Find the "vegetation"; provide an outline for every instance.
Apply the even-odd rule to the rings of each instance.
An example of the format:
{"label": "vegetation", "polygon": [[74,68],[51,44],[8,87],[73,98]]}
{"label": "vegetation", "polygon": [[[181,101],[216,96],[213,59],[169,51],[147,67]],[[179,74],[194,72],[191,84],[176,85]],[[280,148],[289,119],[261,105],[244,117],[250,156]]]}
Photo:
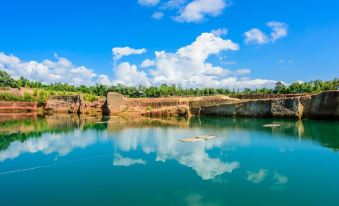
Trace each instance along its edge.
{"label": "vegetation", "polygon": [[24,95],[20,96],[22,95],[16,95],[6,92],[2,93],[0,93],[0,101],[7,101],[24,102],[34,102],[35,100],[35,98],[31,95],[28,93],[24,93]]}
{"label": "vegetation", "polygon": [[[152,87],[143,87],[145,86],[133,87],[125,86],[121,84],[110,86],[96,84],[95,86],[77,86],[59,83],[49,84],[45,84],[35,81],[31,81],[22,77],[17,80],[11,78],[9,74],[0,70],[0,87],[20,88],[21,87],[33,88],[34,90],[33,96],[34,96],[39,104],[44,104],[50,95],[66,95],[83,94],[85,100],[90,101],[94,101],[98,100],[98,96],[105,96],[109,92],[118,92],[129,97],[150,97],[173,96],[205,96],[222,94],[220,95],[236,95],[234,96],[245,94],[285,94],[308,93],[315,93],[328,90],[339,90],[339,79],[337,78],[331,81],[325,81],[319,80],[307,82],[296,82],[290,85],[286,85],[281,82],[276,83],[275,88],[271,89],[265,88],[252,90],[247,88],[243,90],[231,90],[224,88],[183,88],[180,86],[164,84],[158,87],[150,86]],[[15,102],[17,97],[9,97],[5,95],[2,99],[7,100],[12,98]],[[31,101],[31,99],[27,94],[25,98]]]}

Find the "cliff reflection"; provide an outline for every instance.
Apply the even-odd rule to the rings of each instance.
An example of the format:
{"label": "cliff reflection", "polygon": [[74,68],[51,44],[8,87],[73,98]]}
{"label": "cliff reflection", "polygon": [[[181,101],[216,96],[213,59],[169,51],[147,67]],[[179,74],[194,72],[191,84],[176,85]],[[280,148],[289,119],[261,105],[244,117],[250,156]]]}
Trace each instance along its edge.
{"label": "cliff reflection", "polygon": [[[193,118],[189,120],[181,119],[157,119],[143,118],[101,117],[57,115],[42,117],[26,117],[22,119],[14,118],[0,118],[0,162],[16,158],[25,153],[37,153],[50,154],[54,153],[60,156],[65,156],[76,148],[86,148],[98,142],[111,142],[115,149],[115,153],[113,157],[113,166],[127,166],[148,164],[142,157],[132,158],[127,156],[135,151],[140,152],[144,155],[155,154],[155,161],[163,162],[172,160],[192,169],[203,179],[208,180],[224,173],[231,173],[242,165],[237,160],[224,156],[223,152],[228,153],[238,148],[250,146],[253,140],[250,134],[255,132],[264,134],[274,139],[288,139],[294,141],[303,141],[307,140],[335,150],[339,149],[339,128],[337,122],[315,121],[305,121],[262,119],[243,119],[221,118]],[[179,138],[197,136],[207,134],[218,136],[214,140],[192,143],[177,142]],[[261,125],[275,123],[282,126],[273,128],[266,128]],[[219,151],[213,154],[214,149]]]}

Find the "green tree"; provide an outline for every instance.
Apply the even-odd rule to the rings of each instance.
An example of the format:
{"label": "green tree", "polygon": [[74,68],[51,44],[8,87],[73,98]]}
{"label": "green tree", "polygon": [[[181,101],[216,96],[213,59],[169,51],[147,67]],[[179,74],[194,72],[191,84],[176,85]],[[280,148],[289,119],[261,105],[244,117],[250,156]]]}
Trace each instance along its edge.
{"label": "green tree", "polygon": [[16,81],[10,77],[10,76],[6,71],[2,70],[0,70],[0,87],[4,87],[19,88],[19,87]]}

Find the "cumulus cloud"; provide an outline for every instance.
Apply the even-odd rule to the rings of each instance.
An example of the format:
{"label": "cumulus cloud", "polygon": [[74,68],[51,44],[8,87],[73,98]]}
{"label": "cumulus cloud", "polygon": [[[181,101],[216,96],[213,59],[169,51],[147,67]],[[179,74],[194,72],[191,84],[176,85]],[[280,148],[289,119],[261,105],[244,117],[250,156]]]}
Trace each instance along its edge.
{"label": "cumulus cloud", "polygon": [[277,40],[287,36],[288,32],[288,26],[286,23],[274,21],[270,21],[265,24],[272,30],[270,34],[266,34],[261,30],[257,28],[253,28],[248,31],[244,33],[245,41],[245,43],[250,44],[258,44],[258,45],[262,44],[266,44],[268,43],[277,41]]}
{"label": "cumulus cloud", "polygon": [[251,182],[256,184],[260,183],[264,180],[267,175],[268,171],[264,169],[260,169],[259,171],[255,172],[247,172],[247,180]]}
{"label": "cumulus cloud", "polygon": [[164,15],[164,13],[162,12],[155,12],[152,14],[152,18],[158,20],[162,19]]}
{"label": "cumulus cloud", "polygon": [[115,154],[115,159],[113,161],[113,165],[116,166],[122,166],[126,167],[137,164],[143,164],[141,165],[147,164],[145,163],[147,162],[142,159],[134,159],[126,157],[124,157],[119,154]]}
{"label": "cumulus cloud", "polygon": [[235,51],[239,50],[239,45],[228,39],[224,39],[212,33],[202,33],[190,44],[179,49],[175,52],[157,51],[155,53],[155,57],[152,61],[147,59],[141,63],[141,67],[154,66],[154,68],[146,72],[138,69],[136,65],[132,65],[126,62],[117,69],[117,75],[115,81],[124,84],[137,86],[141,83],[145,83],[147,85],[153,85],[157,86],[165,83],[180,85],[184,87],[203,87],[228,88],[232,89],[243,88],[251,88],[272,87],[276,82],[272,80],[260,79],[240,79],[237,77],[251,73],[249,69],[241,69],[232,71],[217,65],[214,65],[208,61],[209,57],[215,55],[219,55],[224,52],[231,51]]}
{"label": "cumulus cloud", "polygon": [[138,0],[138,3],[143,6],[152,7],[157,5],[158,3],[159,5],[160,0]]}
{"label": "cumulus cloud", "polygon": [[286,36],[287,36],[288,32],[288,26],[287,24],[282,22],[271,21],[267,23],[267,26],[271,28],[272,30],[271,35],[271,39],[273,42]]}
{"label": "cumulus cloud", "polygon": [[140,49],[136,49],[128,47],[114,47],[112,50],[114,60],[118,60],[125,56],[134,55],[138,55],[142,54],[146,52],[146,49],[144,48]]}
{"label": "cumulus cloud", "polygon": [[193,22],[197,23],[202,21],[204,20],[206,16],[211,16],[213,17],[221,15],[224,9],[229,5],[227,0],[194,0],[188,4],[184,7],[180,9],[179,14],[178,16],[174,17],[174,21],[175,20],[179,22]]}
{"label": "cumulus cloud", "polygon": [[155,65],[155,61],[149,59],[145,59],[141,64],[140,67],[144,68],[154,66]]}
{"label": "cumulus cloud", "polygon": [[239,70],[235,70],[233,73],[234,75],[239,76],[249,74],[251,73],[251,70],[249,69],[237,69]]}
{"label": "cumulus cloud", "polygon": [[145,72],[141,71],[138,71],[137,66],[128,62],[122,62],[116,67],[115,71],[116,79],[113,83],[116,84],[121,83],[119,84],[124,84],[130,86],[136,86],[140,85],[149,86],[149,82]]}
{"label": "cumulus cloud", "polygon": [[98,84],[104,85],[108,85],[106,86],[112,85],[112,83],[110,79],[107,75],[99,75],[98,80]]}
{"label": "cumulus cloud", "polygon": [[165,10],[176,10],[176,15],[172,19],[177,22],[198,23],[203,21],[209,17],[215,17],[221,15],[226,7],[230,6],[231,4],[229,0],[194,0],[190,1],[186,0],[170,0],[164,1],[160,4],[160,0],[138,0],[138,3],[143,6],[154,7],[156,5],[158,10],[161,10],[161,12],[157,11],[153,13],[152,18],[157,19],[161,19],[164,15]]}
{"label": "cumulus cloud", "polygon": [[4,53],[0,52],[0,69],[7,71],[12,77],[17,79],[21,76],[31,80],[40,81],[44,83],[54,83],[58,82],[63,83],[67,83],[75,85],[91,85],[98,81],[97,80],[98,75],[93,70],[88,68],[84,66],[78,66],[74,65],[71,61],[65,58],[59,56],[55,54],[55,61],[46,59],[40,62],[36,61],[24,61],[13,55],[7,55]]}
{"label": "cumulus cloud", "polygon": [[264,44],[269,42],[269,39],[265,33],[260,30],[256,28],[254,28],[244,33],[245,38],[245,42],[248,44]]}
{"label": "cumulus cloud", "polygon": [[214,34],[214,35],[219,37],[222,36],[227,35],[228,31],[228,29],[226,28],[218,28],[220,29],[215,29],[210,32],[210,33]]}
{"label": "cumulus cloud", "polygon": [[161,8],[164,9],[177,9],[182,8],[187,1],[188,0],[168,0],[167,2],[163,4]]}

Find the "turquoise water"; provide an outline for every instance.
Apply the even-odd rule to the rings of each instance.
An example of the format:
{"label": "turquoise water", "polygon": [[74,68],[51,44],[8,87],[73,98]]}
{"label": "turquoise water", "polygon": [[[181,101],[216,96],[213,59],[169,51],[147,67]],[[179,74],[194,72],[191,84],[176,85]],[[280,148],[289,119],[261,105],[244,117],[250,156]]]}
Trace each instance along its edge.
{"label": "turquoise water", "polygon": [[[81,117],[59,116],[50,116],[45,118],[28,118],[17,120],[7,118],[0,120],[0,206],[33,205],[158,205],[291,205],[338,205],[339,187],[339,122],[307,120],[303,121],[263,119],[242,119],[206,117],[188,120],[138,119]],[[215,135],[215,139],[191,143],[178,142],[179,139],[200,135]],[[271,123],[279,124],[279,127],[263,127]]]}

